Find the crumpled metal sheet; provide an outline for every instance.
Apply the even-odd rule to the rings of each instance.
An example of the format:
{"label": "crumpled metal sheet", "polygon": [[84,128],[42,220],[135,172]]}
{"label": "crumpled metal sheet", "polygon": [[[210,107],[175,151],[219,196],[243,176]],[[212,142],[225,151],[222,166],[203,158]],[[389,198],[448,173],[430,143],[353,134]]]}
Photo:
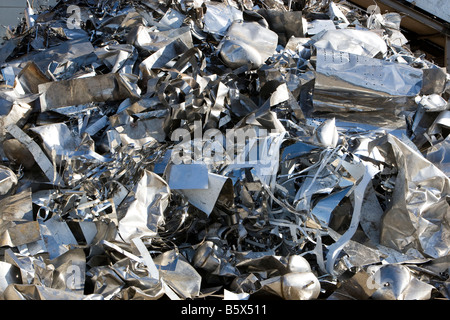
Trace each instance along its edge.
{"label": "crumpled metal sheet", "polygon": [[449,210],[446,198],[449,191],[449,178],[440,170],[426,159],[393,136],[387,136],[387,140],[391,147],[394,154],[398,171],[393,194],[393,206],[384,213],[381,236],[381,243],[406,253],[412,243],[417,242],[411,247],[428,256],[436,258],[448,255],[449,245],[448,241],[450,229],[446,221]]}
{"label": "crumpled metal sheet", "polygon": [[318,48],[350,53],[359,55],[360,56],[366,56],[372,58],[378,56],[384,56],[387,52],[387,46],[385,40],[376,33],[369,30],[341,29],[329,30],[321,34],[314,37],[314,47]]}
{"label": "crumpled metal sheet", "polygon": [[411,67],[399,64],[394,64],[377,59],[373,59],[362,57],[352,53],[346,54],[341,51],[339,52],[318,49],[317,58],[317,72],[326,76],[333,76],[348,84],[350,86],[361,86],[367,89],[368,93],[375,92],[397,96],[415,96],[420,93],[422,82],[422,71]]}
{"label": "crumpled metal sheet", "polygon": [[[40,95],[41,109],[42,111],[65,106],[79,105],[92,102],[100,102],[112,100],[121,100],[132,97],[139,97],[139,95],[133,88],[132,84],[123,75],[115,74],[100,75],[92,77],[69,80],[63,80],[56,82],[49,82],[38,86]],[[66,92],[69,93],[61,97],[60,92]]]}
{"label": "crumpled metal sheet", "polygon": [[248,65],[250,69],[258,69],[268,58],[272,56],[276,48],[278,41],[278,35],[273,31],[267,28],[263,27],[259,24],[255,22],[246,22],[234,21],[229,27],[226,34],[219,45],[220,55],[225,64],[233,69]]}
{"label": "crumpled metal sheet", "polygon": [[221,2],[206,1],[205,4],[206,11],[204,15],[204,30],[209,33],[224,36],[232,23],[236,20],[243,20],[243,12],[235,7],[226,4]]}
{"label": "crumpled metal sheet", "polygon": [[70,1],[61,2],[44,12],[30,7],[23,23],[8,32],[8,39],[0,49],[0,245],[0,297],[6,300],[187,300],[206,299],[339,300],[346,299],[421,300],[448,299],[449,268],[448,179],[449,77],[443,68],[409,51],[397,14],[365,12],[344,1],[309,1],[284,3],[277,1],[184,1],[164,4],[151,1]]}
{"label": "crumpled metal sheet", "polygon": [[145,171],[142,177],[136,185],[136,189],[133,196],[134,200],[128,205],[118,225],[118,234],[124,241],[128,241],[133,238],[138,237],[155,235],[159,225],[163,224],[164,216],[164,212],[167,207],[170,194],[170,189],[166,182],[160,177],[152,172]]}

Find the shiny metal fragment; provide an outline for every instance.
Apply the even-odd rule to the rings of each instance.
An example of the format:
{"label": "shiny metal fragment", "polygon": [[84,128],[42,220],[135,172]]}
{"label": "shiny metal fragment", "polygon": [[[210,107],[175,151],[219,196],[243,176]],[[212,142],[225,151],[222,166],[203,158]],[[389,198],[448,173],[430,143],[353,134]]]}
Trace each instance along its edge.
{"label": "shiny metal fragment", "polygon": [[190,264],[184,256],[175,250],[171,250],[159,255],[154,259],[155,263],[160,269],[161,277],[166,285],[170,287],[181,299],[192,299],[197,297],[200,295],[202,278],[195,268]]}
{"label": "shiny metal fragment", "polygon": [[380,243],[406,253],[412,243],[421,252],[435,258],[447,255],[449,250],[449,227],[445,222],[445,217],[448,213],[448,204],[446,200],[449,186],[449,178],[440,170],[421,155],[393,136],[387,136],[386,140],[394,152],[394,160],[399,171],[393,196],[394,201],[393,206],[386,211],[382,222]]}
{"label": "shiny metal fragment", "polygon": [[32,154],[19,140],[15,139],[10,139],[3,141],[2,146],[4,152],[7,158],[14,163],[19,165],[23,165],[27,169],[31,169],[35,162]]}
{"label": "shiny metal fragment", "polygon": [[263,286],[261,290],[266,290],[281,297],[286,300],[312,300],[317,299],[320,293],[320,283],[316,276],[311,272],[291,272],[281,276],[267,279],[261,282]]}
{"label": "shiny metal fragment", "polygon": [[[397,115],[401,112],[411,110],[416,107],[414,97],[421,92],[423,74],[421,69],[417,69],[407,65],[382,60],[356,54],[326,49],[317,48],[317,63],[313,102],[315,111],[336,112],[346,111],[359,112],[366,112],[368,116],[366,122],[378,124],[385,122],[389,122],[388,115]],[[380,118],[380,120],[371,120],[370,117]]]}
{"label": "shiny metal fragment", "polygon": [[222,190],[230,190],[230,186],[231,182],[229,178],[224,176],[212,173],[207,173],[207,188],[183,188],[180,192],[186,197],[189,202],[204,212],[208,215],[211,213],[217,202],[221,194]]}
{"label": "shiny metal fragment", "polygon": [[169,182],[169,186],[172,190],[181,189],[208,189],[208,169],[206,165],[198,164],[179,164],[170,166]]}
{"label": "shiny metal fragment", "polygon": [[[60,107],[76,105],[92,102],[114,101],[133,97],[138,98],[139,94],[133,86],[132,82],[124,76],[120,74],[106,74],[92,77],[69,80],[64,80],[46,83],[38,85],[40,96],[41,110],[44,111]],[[61,95],[61,92],[66,92],[70,94]]]}
{"label": "shiny metal fragment", "polygon": [[16,247],[25,244],[37,241],[41,239],[41,234],[39,224],[37,221],[29,221],[31,222],[20,223],[7,229],[10,237],[12,246]]}
{"label": "shiny metal fragment", "polygon": [[10,190],[16,186],[18,182],[18,178],[16,174],[9,168],[2,165],[0,165],[0,195],[6,195]]}
{"label": "shiny metal fragment", "polygon": [[101,295],[95,294],[86,295],[64,291],[47,287],[43,285],[25,284],[12,284],[8,286],[4,292],[4,296],[5,300],[103,300],[103,297]]}
{"label": "shiny metal fragment", "polygon": [[34,141],[16,125],[12,124],[6,128],[9,133],[16,139],[21,143],[26,146],[43,172],[50,182],[57,184],[62,183],[62,181],[59,175],[56,171],[53,165],[35,141]]}
{"label": "shiny metal fragment", "polygon": [[267,28],[265,28],[255,22],[233,22],[229,28],[225,37],[223,38],[219,47],[221,57],[226,65],[234,69],[243,66],[247,66],[251,69],[258,69],[268,58],[272,56],[275,51],[278,41],[278,37],[276,33]]}
{"label": "shiny metal fragment", "polygon": [[371,285],[378,289],[372,294],[372,298],[376,300],[429,300],[433,288],[434,287],[421,281],[412,275],[408,268],[402,265],[390,264],[381,267],[373,274],[372,279],[373,283]]}
{"label": "shiny metal fragment", "polygon": [[224,36],[232,23],[236,20],[243,20],[243,15],[242,11],[232,6],[219,2],[207,1],[205,4],[206,12],[203,18],[204,27],[204,31],[221,36]]}
{"label": "shiny metal fragment", "polygon": [[6,262],[0,261],[0,296],[3,300],[4,299],[3,294],[7,287],[12,284],[19,284],[21,279],[19,269],[15,266],[11,264]]}
{"label": "shiny metal fragment", "polygon": [[118,230],[121,238],[125,241],[130,241],[133,237],[152,236],[156,234],[157,228],[164,220],[164,212],[169,203],[170,189],[166,182],[159,176],[152,172],[146,170],[143,173],[133,192],[135,196],[135,200],[130,203],[125,212],[123,217],[119,221]]}
{"label": "shiny metal fragment", "polygon": [[320,284],[316,276],[310,272],[293,272],[282,276],[282,281],[281,285],[282,289],[282,296],[287,300],[312,300],[317,299],[320,293]]}
{"label": "shiny metal fragment", "polygon": [[333,51],[344,52],[372,58],[378,55],[384,56],[387,52],[387,47],[386,43],[381,36],[374,32],[369,30],[343,29],[336,30],[329,30],[314,37],[314,47],[322,49],[335,50]]}
{"label": "shiny metal fragment", "polygon": [[[448,187],[449,77],[443,69],[410,51],[400,28],[401,15],[394,13],[363,12],[344,1],[183,1],[163,4],[153,1],[66,1],[44,12],[29,7],[18,28],[8,28],[6,44],[0,48],[0,154],[4,176],[0,188],[0,241],[5,250],[0,268],[0,298],[28,300],[158,300],[222,299],[245,300],[266,296],[289,300],[332,299],[391,299],[398,300],[448,298]],[[79,19],[71,20],[67,6],[80,9]]]}

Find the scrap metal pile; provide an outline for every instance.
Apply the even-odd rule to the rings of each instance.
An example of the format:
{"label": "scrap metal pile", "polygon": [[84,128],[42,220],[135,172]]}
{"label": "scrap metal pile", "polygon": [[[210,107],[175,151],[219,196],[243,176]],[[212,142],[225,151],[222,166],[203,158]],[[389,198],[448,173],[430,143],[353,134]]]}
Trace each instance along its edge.
{"label": "scrap metal pile", "polygon": [[400,29],[401,16],[396,13],[366,12],[344,1],[206,0],[67,0],[48,8],[28,8],[20,25],[10,28],[0,52],[1,76],[0,103],[1,107],[0,226],[1,233],[0,290],[3,299],[51,300],[262,299],[388,299],[449,299],[450,237],[448,158],[450,120],[448,75],[445,70],[411,50]]}

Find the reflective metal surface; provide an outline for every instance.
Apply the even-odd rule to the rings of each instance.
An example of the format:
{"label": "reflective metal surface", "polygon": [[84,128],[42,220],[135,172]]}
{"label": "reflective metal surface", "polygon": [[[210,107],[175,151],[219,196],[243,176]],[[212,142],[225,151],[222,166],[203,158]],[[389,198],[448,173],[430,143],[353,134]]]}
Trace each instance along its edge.
{"label": "reflective metal surface", "polygon": [[5,300],[254,300],[423,300],[448,299],[450,231],[449,220],[450,169],[448,163],[450,77],[443,68],[412,51],[400,26],[402,15],[378,11],[366,12],[343,1],[180,1],[176,2],[67,0],[43,10],[28,7],[24,20],[10,30],[0,51],[0,297]]}

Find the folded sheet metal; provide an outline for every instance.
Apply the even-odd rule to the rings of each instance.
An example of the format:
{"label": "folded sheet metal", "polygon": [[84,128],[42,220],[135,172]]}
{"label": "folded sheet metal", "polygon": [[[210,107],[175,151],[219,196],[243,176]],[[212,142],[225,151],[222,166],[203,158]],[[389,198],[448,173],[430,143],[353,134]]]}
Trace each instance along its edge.
{"label": "folded sheet metal", "polygon": [[164,222],[164,212],[169,203],[170,189],[166,182],[159,176],[152,172],[145,170],[134,191],[134,199],[126,209],[123,217],[119,221],[118,229],[120,237],[124,240],[128,241],[137,236],[151,236],[156,234],[158,226]]}
{"label": "folded sheet metal", "polygon": [[202,278],[198,272],[183,255],[174,250],[170,250],[157,256],[154,263],[160,267],[161,276],[165,283],[182,299],[192,299],[200,295],[201,285]]}
{"label": "folded sheet metal", "polygon": [[[151,74],[151,69],[159,69],[164,67],[175,58],[193,46],[191,32],[189,27],[183,27],[176,29],[167,31],[158,32],[153,36],[157,39],[148,38],[148,45],[157,45],[157,48],[148,47],[147,41],[143,41],[143,47],[147,48],[153,53],[142,61],[139,67],[144,74]],[[145,30],[140,32],[146,32]]]}
{"label": "folded sheet metal", "polygon": [[[383,120],[383,115],[398,115],[402,112],[414,110],[416,106],[414,99],[421,91],[423,74],[421,69],[417,69],[404,64],[394,63],[357,54],[333,50],[317,48],[317,63],[313,102],[314,110],[318,112],[333,112],[337,113],[364,112],[369,120],[372,115],[379,118],[378,122]],[[377,123],[377,121],[372,121],[368,123]]]}
{"label": "folded sheet metal", "polygon": [[278,43],[283,46],[285,46],[291,37],[303,37],[304,35],[302,14],[301,11],[282,11],[270,9],[261,9],[256,12],[259,14],[266,20],[269,28],[273,31],[277,33],[278,37]]}
{"label": "folded sheet metal", "polygon": [[317,69],[316,88],[321,90],[324,79],[319,76],[331,77],[330,81],[335,85],[337,91],[339,87],[343,90],[347,89],[366,92],[367,94],[399,96],[415,96],[420,93],[422,82],[422,70],[399,64],[387,62],[382,60],[365,57],[357,54],[343,52],[335,50],[317,49]]}
{"label": "folded sheet metal", "polygon": [[227,30],[226,36],[222,39],[220,47],[220,57],[224,60],[225,64],[234,69],[240,67],[248,65],[251,69],[258,69],[268,58],[272,56],[276,48],[278,41],[278,35],[270,29],[266,28],[255,22],[245,22],[237,21],[232,23],[230,27]]}
{"label": "folded sheet metal", "polygon": [[15,124],[11,124],[6,129],[10,134],[24,145],[25,145],[30,152],[33,156],[36,162],[50,182],[57,183],[62,183],[61,178],[58,173],[55,169],[52,163],[44,153],[37,143],[33,140]]}
{"label": "folded sheet metal", "polygon": [[50,124],[33,128],[30,129],[39,136],[42,140],[43,147],[47,155],[50,159],[56,156],[55,160],[58,165],[60,165],[64,156],[74,152],[80,147],[81,143],[81,137],[71,131],[67,125],[63,123],[56,123],[54,124]]}
{"label": "folded sheet metal", "polygon": [[41,233],[45,244],[46,252],[48,252],[50,260],[56,258],[65,253],[69,250],[71,245],[75,247],[78,243],[76,239],[70,229],[68,225],[65,221],[60,221],[59,217],[55,216],[45,221],[39,222],[39,225],[41,229]]}
{"label": "folded sheet metal", "polygon": [[9,168],[4,166],[0,166],[0,195],[4,195],[11,191],[17,184],[18,183],[18,179],[15,173]]}
{"label": "folded sheet metal", "polygon": [[166,121],[165,118],[151,118],[149,119],[140,119],[136,121],[127,123],[114,128],[119,133],[120,141],[126,145],[130,145],[133,144],[137,149],[147,144],[150,144],[155,141],[161,142],[165,141],[166,135],[164,131],[164,126]]}
{"label": "folded sheet metal", "polygon": [[321,33],[322,32],[330,30],[334,30],[336,29],[336,25],[335,24],[332,20],[328,19],[317,19],[309,22],[308,21],[307,28],[307,35],[309,36],[313,36]]}
{"label": "folded sheet metal", "polygon": [[19,283],[18,278],[19,280],[20,275],[19,271],[17,267],[9,263],[2,261],[0,263],[1,280],[0,285],[1,297],[3,298],[4,291],[6,290],[9,285],[15,284]]}
{"label": "folded sheet metal", "polygon": [[431,296],[432,286],[417,279],[406,266],[393,264],[380,267],[376,270],[372,276],[373,286],[377,289],[373,293],[371,297],[376,300],[428,300]]}
{"label": "folded sheet metal", "polygon": [[224,36],[227,32],[228,29],[235,20],[243,20],[243,12],[233,6],[231,6],[221,2],[206,1],[205,3],[206,11],[203,18],[204,27],[204,31],[220,36]]}
{"label": "folded sheet metal", "polygon": [[43,73],[43,71],[38,67],[34,61],[28,61],[18,74],[16,80],[20,82],[23,89],[26,93],[35,93],[33,94],[39,93],[38,86],[43,83],[49,82],[51,79]]}
{"label": "folded sheet metal", "polygon": [[12,103],[10,104],[6,102],[5,106],[7,110],[6,112],[2,112],[2,114],[0,117],[0,130],[1,136],[0,140],[3,141],[5,140],[7,131],[7,127],[10,125],[17,125],[22,126],[32,111],[32,106],[28,104],[24,103]]}
{"label": "folded sheet metal", "polygon": [[448,205],[449,76],[444,69],[409,47],[400,27],[401,14],[363,10],[343,1],[183,1],[178,2],[67,0],[45,10],[30,5],[18,27],[8,29],[0,54],[0,296],[4,300],[254,300],[328,300],[415,300],[448,299],[449,244]]}
{"label": "folded sheet metal", "polygon": [[397,177],[393,194],[394,201],[392,207],[385,212],[381,231],[381,243],[406,253],[410,249],[414,248],[423,254],[436,258],[448,255],[449,250],[448,235],[450,230],[445,218],[448,214],[448,204],[446,200],[449,189],[449,178],[440,170],[425,158],[393,136],[387,136],[387,143],[391,146],[395,162],[399,172]]}
{"label": "folded sheet metal", "polygon": [[350,53],[362,56],[366,56],[372,58],[378,55],[382,57],[387,53],[387,46],[384,40],[376,33],[369,30],[341,29],[329,30],[313,38],[315,40],[314,47],[318,48]]}
{"label": "folded sheet metal", "polygon": [[75,293],[68,292],[63,290],[54,289],[43,285],[11,284],[13,285],[8,286],[4,293],[5,300],[73,300],[103,300],[103,296],[95,294],[86,295]]}
{"label": "folded sheet metal", "polygon": [[[45,83],[38,86],[40,95],[41,109],[43,111],[49,110],[60,107],[78,105],[93,102],[100,102],[121,100],[132,97],[138,98],[139,94],[133,87],[132,83],[125,77],[119,74],[105,74],[92,77],[69,80],[65,80]],[[66,92],[67,94],[61,96],[61,92]]]}
{"label": "folded sheet metal", "polygon": [[59,64],[63,64],[69,61],[80,66],[91,63],[97,59],[93,53],[94,48],[91,42],[85,37],[82,38],[65,41],[45,51],[35,51],[16,59],[14,59],[10,62],[15,65],[31,60],[35,62],[42,72],[46,73],[49,68],[50,64],[55,62]]}

